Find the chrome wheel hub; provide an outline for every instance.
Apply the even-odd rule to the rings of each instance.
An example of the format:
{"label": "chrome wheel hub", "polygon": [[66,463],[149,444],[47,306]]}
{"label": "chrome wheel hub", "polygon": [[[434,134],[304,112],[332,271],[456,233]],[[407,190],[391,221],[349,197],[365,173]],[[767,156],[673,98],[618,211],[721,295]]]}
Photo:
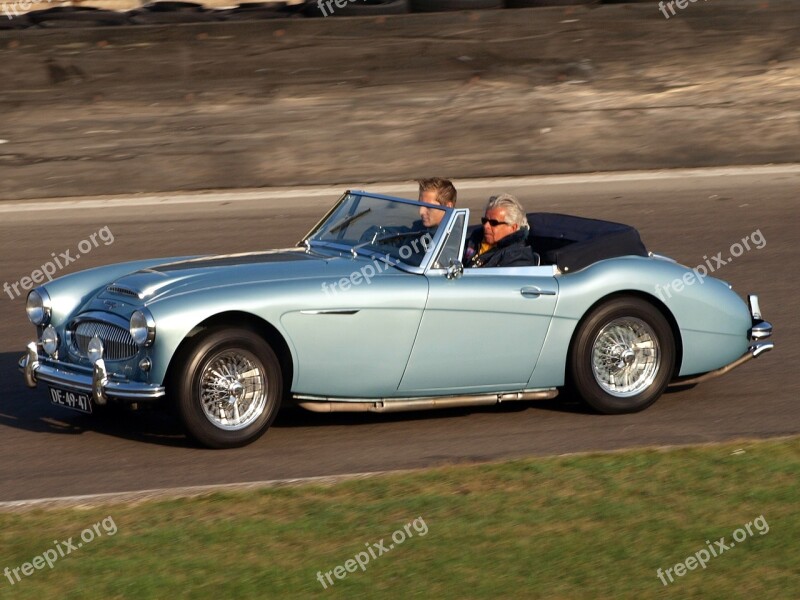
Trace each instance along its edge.
{"label": "chrome wheel hub", "polygon": [[241,382],[237,379],[238,380],[228,381],[228,395],[229,393],[228,401],[228,405],[232,407],[244,397],[245,389]]}
{"label": "chrome wheel hub", "polygon": [[228,430],[236,430],[244,428],[256,421],[264,411],[267,403],[267,380],[266,375],[257,358],[245,350],[236,349],[223,351],[213,356],[205,363],[200,376],[200,400],[204,414],[217,428]]}
{"label": "chrome wheel hub", "polygon": [[592,347],[592,369],[596,381],[605,392],[613,396],[622,398],[634,396],[646,390],[653,382],[659,370],[661,359],[660,349],[655,331],[645,322],[635,317],[623,317],[612,321],[602,328],[596,337]]}

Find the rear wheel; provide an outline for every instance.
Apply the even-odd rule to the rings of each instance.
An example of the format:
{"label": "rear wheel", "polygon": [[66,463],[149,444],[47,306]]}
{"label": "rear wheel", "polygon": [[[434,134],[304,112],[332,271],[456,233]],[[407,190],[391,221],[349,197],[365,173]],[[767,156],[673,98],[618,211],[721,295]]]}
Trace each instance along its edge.
{"label": "rear wheel", "polygon": [[266,340],[249,331],[241,329],[214,328],[202,334],[188,346],[182,354],[180,367],[174,381],[175,403],[179,414],[189,434],[202,444],[212,448],[230,448],[249,444],[265,433],[277,414],[282,394],[282,375],[278,359]]}
{"label": "rear wheel", "polygon": [[644,300],[633,297],[619,297],[599,306],[589,313],[581,324],[574,340],[569,362],[571,380],[578,393],[587,403],[600,412],[608,414],[630,413],[644,410],[661,396],[671,377],[675,360],[675,344],[669,324],[659,310]]}

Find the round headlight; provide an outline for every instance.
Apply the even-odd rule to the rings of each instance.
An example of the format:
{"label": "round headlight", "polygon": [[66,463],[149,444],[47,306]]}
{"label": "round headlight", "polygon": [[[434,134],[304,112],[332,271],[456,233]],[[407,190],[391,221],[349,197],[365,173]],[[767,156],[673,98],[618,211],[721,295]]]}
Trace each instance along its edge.
{"label": "round headlight", "polygon": [[155,336],[155,324],[153,319],[148,310],[144,309],[134,311],[131,316],[129,326],[130,333],[135,343],[141,346],[148,346],[152,344]]}
{"label": "round headlight", "polygon": [[56,330],[52,325],[48,325],[44,330],[42,334],[41,341],[42,346],[46,353],[51,357],[55,355],[58,349],[58,336]]}
{"label": "round headlight", "polygon": [[27,296],[26,311],[29,319],[33,324],[38,326],[46,324],[49,320],[51,313],[51,307],[49,295],[43,288],[38,288],[31,291]]}

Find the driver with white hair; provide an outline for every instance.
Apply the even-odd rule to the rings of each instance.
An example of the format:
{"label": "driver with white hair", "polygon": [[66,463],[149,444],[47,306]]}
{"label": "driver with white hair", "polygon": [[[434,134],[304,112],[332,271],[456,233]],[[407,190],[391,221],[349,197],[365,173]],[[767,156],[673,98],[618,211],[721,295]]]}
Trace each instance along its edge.
{"label": "driver with white hair", "polygon": [[534,266],[539,264],[539,257],[528,244],[528,236],[530,229],[523,207],[515,197],[509,194],[500,194],[489,198],[485,211],[485,215],[481,220],[482,228],[475,231],[467,242],[463,262],[466,267],[487,267]]}

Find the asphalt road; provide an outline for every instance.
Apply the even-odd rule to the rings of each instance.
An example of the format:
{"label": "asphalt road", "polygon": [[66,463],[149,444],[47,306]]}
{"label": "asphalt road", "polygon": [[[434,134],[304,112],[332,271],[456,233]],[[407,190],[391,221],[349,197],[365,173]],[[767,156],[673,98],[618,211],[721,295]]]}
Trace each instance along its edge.
{"label": "asphalt road", "polygon": [[[98,418],[83,416],[49,404],[45,389],[27,390],[15,364],[34,332],[24,313],[24,297],[14,298],[13,284],[67,249],[74,260],[61,274],[117,261],[157,256],[244,251],[293,245],[336,199],[338,188],[205,195],[192,199],[164,196],[76,202],[0,203],[0,283],[12,286],[0,299],[0,501],[413,468],[449,463],[641,446],[697,443],[744,438],[780,436],[800,433],[800,375],[800,329],[796,316],[800,282],[797,277],[798,198],[800,167],[773,170],[738,170],[635,176],[562,177],[519,180],[459,181],[460,205],[478,209],[492,192],[507,191],[517,194],[529,210],[560,211],[623,221],[637,226],[649,248],[694,266],[719,253],[727,262],[714,273],[742,293],[759,292],[765,317],[775,325],[775,350],[725,376],[685,392],[669,393],[644,413],[619,416],[596,416],[571,400],[392,415],[319,415],[297,410],[282,413],[265,437],[245,448],[223,451],[200,449],[182,435],[179,425],[159,413],[145,412]],[[370,184],[367,189],[412,197],[414,185]],[[728,261],[731,245],[749,237],[751,250]],[[483,335],[508,335],[504,332],[475,332],[477,345]],[[93,232],[98,243],[88,250]]]}

